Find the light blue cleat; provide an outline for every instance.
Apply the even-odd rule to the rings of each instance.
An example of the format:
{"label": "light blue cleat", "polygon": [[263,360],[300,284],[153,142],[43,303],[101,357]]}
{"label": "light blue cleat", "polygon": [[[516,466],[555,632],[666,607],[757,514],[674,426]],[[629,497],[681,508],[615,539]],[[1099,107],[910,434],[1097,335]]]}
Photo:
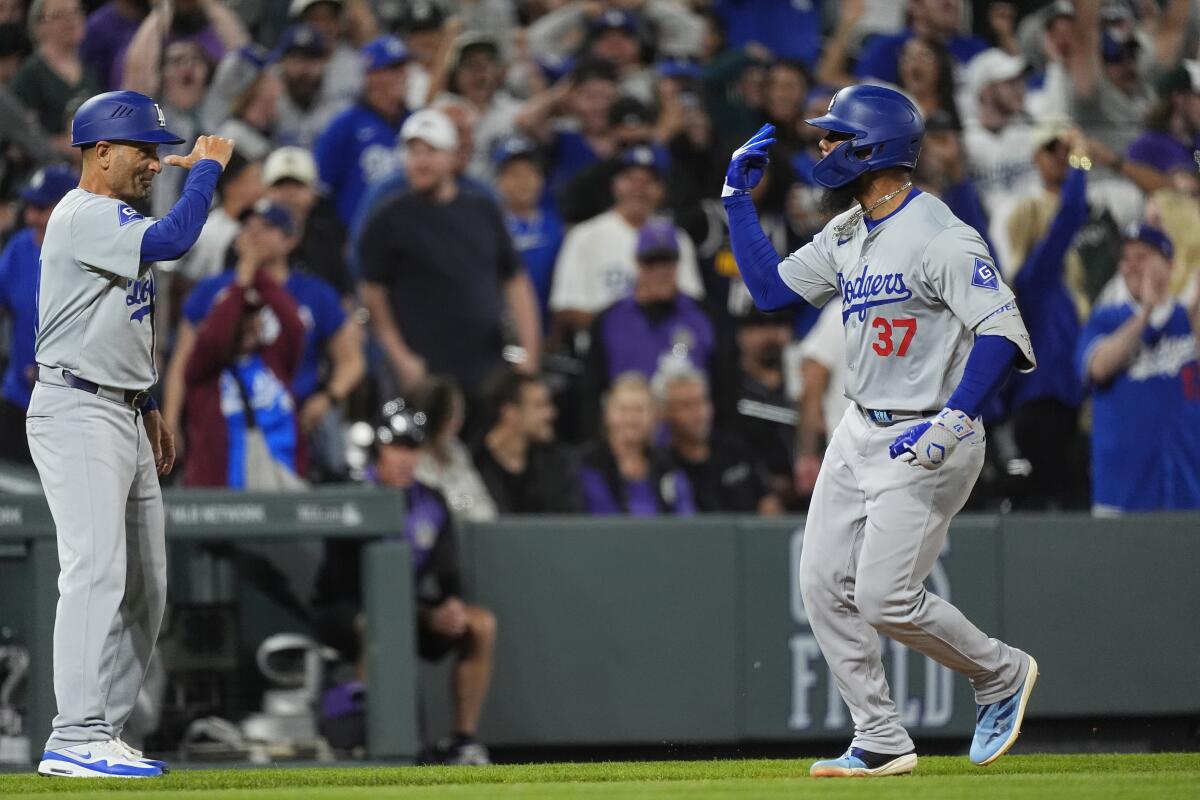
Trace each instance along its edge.
{"label": "light blue cleat", "polygon": [[56,777],[131,778],[147,778],[160,777],[164,774],[158,767],[130,757],[124,748],[114,740],[82,744],[44,752],[37,770],[40,775]]}
{"label": "light blue cleat", "polygon": [[992,704],[978,707],[976,728],[970,751],[970,761],[979,766],[986,766],[998,759],[1010,749],[1018,737],[1028,701],[1038,676],[1038,665],[1030,655],[1027,675],[1020,689],[1010,697]]}
{"label": "light blue cleat", "polygon": [[898,754],[878,754],[852,746],[844,755],[836,759],[817,761],[810,768],[810,777],[879,777],[912,773],[917,763],[916,753]]}

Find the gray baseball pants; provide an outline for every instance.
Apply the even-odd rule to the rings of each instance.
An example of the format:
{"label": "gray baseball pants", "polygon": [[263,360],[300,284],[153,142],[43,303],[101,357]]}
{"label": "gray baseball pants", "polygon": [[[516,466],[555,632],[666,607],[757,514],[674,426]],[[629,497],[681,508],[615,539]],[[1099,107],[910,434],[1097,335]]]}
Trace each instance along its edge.
{"label": "gray baseball pants", "polygon": [[119,736],[134,707],[159,631],[165,606],[166,568],[163,504],[152,450],[139,414],[129,406],[72,388],[39,381],[35,386],[26,419],[29,445],[56,528],[60,568],[53,648],[54,686],[58,710],[46,751]]}
{"label": "gray baseball pants", "polygon": [[896,754],[913,751],[913,744],[892,701],[881,660],[880,633],[971,679],[978,704],[994,703],[1015,693],[1024,679],[1029,659],[1020,651],[982,633],[956,607],[927,591],[923,585],[942,549],[951,519],[963,507],[981,470],[985,452],[983,431],[958,446],[941,469],[929,471],[889,458],[888,446],[911,422],[875,427],[853,403],[832,435],[816,485],[804,533],[799,577],[804,607],[813,632],[856,726],[852,745],[877,753]]}

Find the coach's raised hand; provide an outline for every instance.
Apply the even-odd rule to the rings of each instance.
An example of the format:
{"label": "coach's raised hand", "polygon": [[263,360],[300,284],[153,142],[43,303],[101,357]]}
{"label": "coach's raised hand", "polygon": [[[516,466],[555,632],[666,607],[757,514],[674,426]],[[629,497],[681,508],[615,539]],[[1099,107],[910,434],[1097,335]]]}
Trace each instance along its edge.
{"label": "coach's raised hand", "polygon": [[769,148],[776,141],[773,137],[775,129],[773,125],[766,124],[743,145],[734,152],[727,172],[722,196],[747,193],[759,183],[769,160],[767,152]]}
{"label": "coach's raised hand", "polygon": [[189,169],[201,160],[210,159],[218,162],[223,170],[227,166],[233,152],[235,143],[232,139],[213,135],[203,135],[198,137],[191,153],[185,157],[177,155],[168,155],[162,160],[165,164]]}

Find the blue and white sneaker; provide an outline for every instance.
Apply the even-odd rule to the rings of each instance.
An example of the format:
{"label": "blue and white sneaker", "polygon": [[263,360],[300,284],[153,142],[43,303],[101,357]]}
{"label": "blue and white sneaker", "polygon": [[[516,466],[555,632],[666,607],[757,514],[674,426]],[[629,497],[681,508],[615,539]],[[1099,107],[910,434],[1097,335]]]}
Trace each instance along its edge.
{"label": "blue and white sneaker", "polygon": [[107,740],[68,747],[44,752],[37,770],[40,775],[58,777],[127,778],[149,778],[162,776],[162,770],[157,767],[130,757],[122,745],[115,740]]}
{"label": "blue and white sneaker", "polygon": [[162,771],[164,775],[171,772],[166,762],[161,760],[146,758],[143,752],[131,746],[119,737],[115,740],[129,757],[135,760],[149,764],[158,768]]}
{"label": "blue and white sneaker", "polygon": [[912,773],[917,763],[917,755],[913,752],[898,755],[874,753],[857,747],[851,747],[841,758],[817,761],[810,768],[810,777],[876,777],[907,774]]}
{"label": "blue and white sneaker", "polygon": [[986,766],[998,759],[1010,749],[1018,737],[1028,701],[1038,676],[1038,665],[1030,655],[1027,675],[1020,689],[1011,696],[998,702],[978,707],[976,728],[970,750],[970,761],[979,766]]}

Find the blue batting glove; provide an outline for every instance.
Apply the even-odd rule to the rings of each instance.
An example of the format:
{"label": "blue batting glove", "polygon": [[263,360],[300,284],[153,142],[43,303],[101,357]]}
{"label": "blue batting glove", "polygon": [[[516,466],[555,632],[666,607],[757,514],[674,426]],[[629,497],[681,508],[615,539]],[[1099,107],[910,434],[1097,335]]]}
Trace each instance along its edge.
{"label": "blue batting glove", "polygon": [[908,464],[934,470],[942,466],[959,443],[975,434],[971,419],[963,412],[945,408],[931,421],[927,421],[911,426],[895,439],[889,447],[889,454],[892,459],[901,458]]}
{"label": "blue batting glove", "polygon": [[733,153],[722,193],[722,197],[740,194],[746,194],[760,182],[769,161],[767,150],[775,141],[773,134],[775,130],[774,125],[766,124],[743,145]]}

